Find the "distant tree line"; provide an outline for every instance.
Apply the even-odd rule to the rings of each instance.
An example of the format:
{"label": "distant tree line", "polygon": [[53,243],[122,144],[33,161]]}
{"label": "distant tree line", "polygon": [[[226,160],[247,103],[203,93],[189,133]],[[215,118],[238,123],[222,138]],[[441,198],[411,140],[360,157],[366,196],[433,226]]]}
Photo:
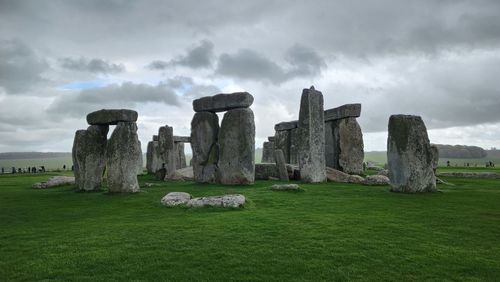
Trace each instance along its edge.
{"label": "distant tree line", "polygon": [[472,158],[470,159],[477,158],[484,158],[488,156],[487,152],[482,148],[476,146],[456,145],[449,145],[435,144],[438,148],[440,158],[459,158],[463,159]]}

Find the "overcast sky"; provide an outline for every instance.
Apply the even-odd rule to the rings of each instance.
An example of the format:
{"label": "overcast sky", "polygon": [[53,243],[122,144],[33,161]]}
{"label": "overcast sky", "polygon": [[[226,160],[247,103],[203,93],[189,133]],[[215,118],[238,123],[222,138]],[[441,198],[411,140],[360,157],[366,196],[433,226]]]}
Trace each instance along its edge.
{"label": "overcast sky", "polygon": [[458,0],[426,1],[332,1],[116,1],[0,0],[0,151],[70,151],[75,131],[86,127],[86,113],[103,108],[129,108],[139,111],[139,135],[144,149],[160,125],[172,125],[176,135],[189,135],[193,99],[214,94],[247,91],[256,98],[252,107],[256,118],[256,145],[260,147],[267,136],[274,135],[274,123],[298,119],[301,90],[313,85],[324,94],[326,109],[349,103],[362,103],[360,122],[364,134],[365,150],[386,150],[388,117],[392,114],[420,114],[426,123],[432,143],[477,145],[485,148],[500,147],[500,1],[462,1]]}

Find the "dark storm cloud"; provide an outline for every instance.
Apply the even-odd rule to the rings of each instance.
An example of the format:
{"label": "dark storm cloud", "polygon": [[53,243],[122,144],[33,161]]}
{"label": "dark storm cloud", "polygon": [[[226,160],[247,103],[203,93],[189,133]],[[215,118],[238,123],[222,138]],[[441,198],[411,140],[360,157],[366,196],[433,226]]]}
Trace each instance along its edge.
{"label": "dark storm cloud", "polygon": [[77,117],[100,108],[132,108],[141,103],[152,102],[175,106],[180,104],[178,97],[171,87],[163,83],[154,86],[146,84],[137,84],[130,82],[125,82],[120,85],[115,84],[100,88],[86,89],[76,93],[67,93],[65,96],[58,99],[49,107],[48,111],[51,115],[58,116],[70,116]]}
{"label": "dark storm cloud", "polygon": [[149,69],[156,70],[163,70],[171,66],[182,66],[194,69],[201,68],[208,68],[212,66],[214,57],[214,44],[207,40],[201,41],[199,46],[189,49],[185,55],[178,56],[178,57],[168,62],[157,60],[153,61],[148,67]]}
{"label": "dark storm cloud", "polygon": [[245,79],[268,82],[275,84],[279,84],[291,79],[299,77],[313,77],[319,75],[323,69],[327,66],[325,60],[318,55],[313,49],[300,45],[293,45],[287,52],[285,60],[291,65],[287,68],[280,67],[280,65],[261,54],[255,51],[248,49],[241,49],[233,54],[224,53],[219,58],[216,73],[218,74],[241,79]]}
{"label": "dark storm cloud", "polygon": [[25,92],[45,80],[42,75],[49,67],[48,63],[42,58],[32,49],[24,43],[18,40],[0,40],[0,87],[4,88],[7,94],[15,94]]}
{"label": "dark storm cloud", "polygon": [[118,64],[109,62],[102,59],[96,58],[90,59],[82,57],[78,58],[73,58],[68,57],[59,59],[60,64],[63,68],[76,71],[88,72],[92,73],[101,74],[108,74],[119,73],[125,71],[125,66],[122,64]]}

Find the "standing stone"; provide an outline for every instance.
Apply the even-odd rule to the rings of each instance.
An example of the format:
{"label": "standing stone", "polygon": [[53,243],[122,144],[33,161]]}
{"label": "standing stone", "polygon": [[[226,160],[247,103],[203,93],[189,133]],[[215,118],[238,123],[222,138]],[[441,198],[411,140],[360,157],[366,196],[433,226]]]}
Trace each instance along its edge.
{"label": "standing stone", "polygon": [[78,186],[79,190],[86,191],[95,191],[101,188],[103,172],[105,168],[106,160],[105,156],[106,152],[107,134],[110,127],[106,125],[90,125],[87,130],[79,130],[76,132],[72,151],[72,155],[74,166],[75,182]]}
{"label": "standing stone", "polygon": [[339,121],[338,126],[339,146],[340,150],[339,159],[339,165],[342,171],[351,174],[362,174],[363,172],[364,150],[363,135],[360,127],[355,118],[346,118]]}
{"label": "standing stone", "polygon": [[162,168],[162,162],[160,158],[159,149],[159,142],[157,141],[151,141],[148,143],[147,154],[147,170],[149,174],[155,174],[158,170]]}
{"label": "standing stone", "polygon": [[255,130],[254,115],[252,110],[248,108],[241,108],[228,111],[224,115],[222,121],[219,135],[220,153],[218,165],[219,169],[218,174],[220,184],[253,184],[255,179]]}
{"label": "standing stone", "polygon": [[142,146],[140,140],[138,141],[140,150],[136,152],[138,155],[134,157],[138,161],[137,164],[137,175],[142,175],[144,172],[144,163],[142,151]]}
{"label": "standing stone", "polygon": [[326,121],[325,124],[325,156],[326,166],[337,170],[341,170],[338,163],[340,150],[338,140],[340,139],[338,136],[338,121]]}
{"label": "standing stone", "polygon": [[218,138],[219,130],[218,118],[217,114],[209,112],[200,112],[194,114],[191,124],[191,132],[192,162],[194,178],[196,182],[208,183],[212,183],[216,182],[217,165],[219,154],[219,146],[217,142]]}
{"label": "standing stone", "polygon": [[264,163],[273,163],[274,161],[274,143],[269,141],[263,143],[262,160],[261,162]]}
{"label": "standing stone", "polygon": [[396,192],[407,192],[407,193],[436,191],[436,181],[432,166],[434,157],[427,133],[425,125],[421,117],[408,115],[392,115],[389,120],[388,130],[387,153],[389,176],[391,184],[391,191]]}
{"label": "standing stone", "polygon": [[433,159],[432,157],[432,166],[434,174],[436,174],[436,171],[438,167],[439,161],[439,150],[437,146],[432,144],[431,147]]}
{"label": "standing stone", "polygon": [[278,150],[278,149],[283,151],[285,159],[285,162],[289,163],[290,161],[290,140],[291,142],[290,135],[290,131],[288,130],[282,130],[278,131],[275,131],[275,135],[274,150]]}
{"label": "standing stone", "polygon": [[107,176],[108,188],[110,192],[138,192],[140,189],[137,178],[137,164],[140,162],[139,155],[142,159],[142,155],[137,133],[137,125],[133,122],[118,122],[118,123],[109,140],[107,146],[107,150],[106,154],[107,158]]}
{"label": "standing stone", "polygon": [[180,142],[175,142],[174,147],[175,145],[176,159],[176,170],[181,169],[186,167],[186,159],[184,151],[184,143]]}
{"label": "standing stone", "polygon": [[302,95],[299,116],[298,132],[299,148],[299,163],[300,173],[302,181],[312,183],[323,182],[326,180],[325,147],[324,110],[323,112],[323,94],[312,87],[309,89],[304,89]]}
{"label": "standing stone", "polygon": [[275,158],[280,180],[283,181],[289,181],[288,173],[284,157],[283,151],[281,150],[276,150],[274,153]]}
{"label": "standing stone", "polygon": [[173,128],[167,125],[159,128],[159,149],[161,158],[163,162],[162,165],[165,164],[166,174],[167,179],[175,173],[176,168],[176,164],[177,154],[175,150],[175,146],[173,136]]}
{"label": "standing stone", "polygon": [[296,165],[300,164],[299,163],[299,130],[298,128],[294,128],[289,131],[290,141],[289,152],[289,156],[288,163]]}

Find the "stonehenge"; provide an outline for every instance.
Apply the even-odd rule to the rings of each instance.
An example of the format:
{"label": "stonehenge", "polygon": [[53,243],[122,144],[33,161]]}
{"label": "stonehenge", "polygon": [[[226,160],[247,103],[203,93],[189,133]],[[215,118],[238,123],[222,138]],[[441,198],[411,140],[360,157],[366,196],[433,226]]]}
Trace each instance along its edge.
{"label": "stonehenge", "polygon": [[[186,159],[184,151],[184,143],[189,143],[191,139],[186,136],[177,136],[173,135],[173,128],[167,125],[166,125],[159,128],[158,135],[153,135],[153,141],[149,141],[146,156],[146,167],[148,174],[158,175],[159,180],[168,179],[174,175],[176,170],[181,169],[186,167]],[[157,173],[158,171],[164,169],[165,173]]]}
{"label": "stonehenge", "polygon": [[435,161],[435,153],[430,144],[425,124],[420,116],[404,115],[392,115],[389,120],[388,128],[387,155],[391,191],[396,192],[414,193],[417,192],[431,192],[436,191],[436,179],[433,168]]}
{"label": "stonehenge", "polygon": [[[191,144],[193,155],[192,163],[195,181],[205,183],[218,183],[226,185],[242,185],[253,184],[255,179],[255,124],[253,111],[249,108],[253,102],[253,96],[246,92],[238,92],[230,94],[221,94],[200,98],[193,101],[193,108],[195,112],[191,124]],[[220,127],[216,112],[225,112]]]}
{"label": "stonehenge", "polygon": [[[72,157],[74,166],[75,182],[79,190],[86,191],[99,191],[102,185],[102,180],[105,169],[107,178],[108,190],[111,192],[138,192],[140,188],[137,181],[137,174],[142,173],[142,152],[140,142],[138,139],[136,122],[138,115],[136,111],[125,109],[104,109],[87,114],[87,122],[91,125],[85,130],[76,130],[72,151]],[[110,125],[117,125],[109,140],[106,140]]]}
{"label": "stonehenge", "polygon": [[268,141],[264,142],[263,145],[262,158],[261,162],[266,163],[273,163],[274,161],[274,136],[272,137],[268,137]]}

